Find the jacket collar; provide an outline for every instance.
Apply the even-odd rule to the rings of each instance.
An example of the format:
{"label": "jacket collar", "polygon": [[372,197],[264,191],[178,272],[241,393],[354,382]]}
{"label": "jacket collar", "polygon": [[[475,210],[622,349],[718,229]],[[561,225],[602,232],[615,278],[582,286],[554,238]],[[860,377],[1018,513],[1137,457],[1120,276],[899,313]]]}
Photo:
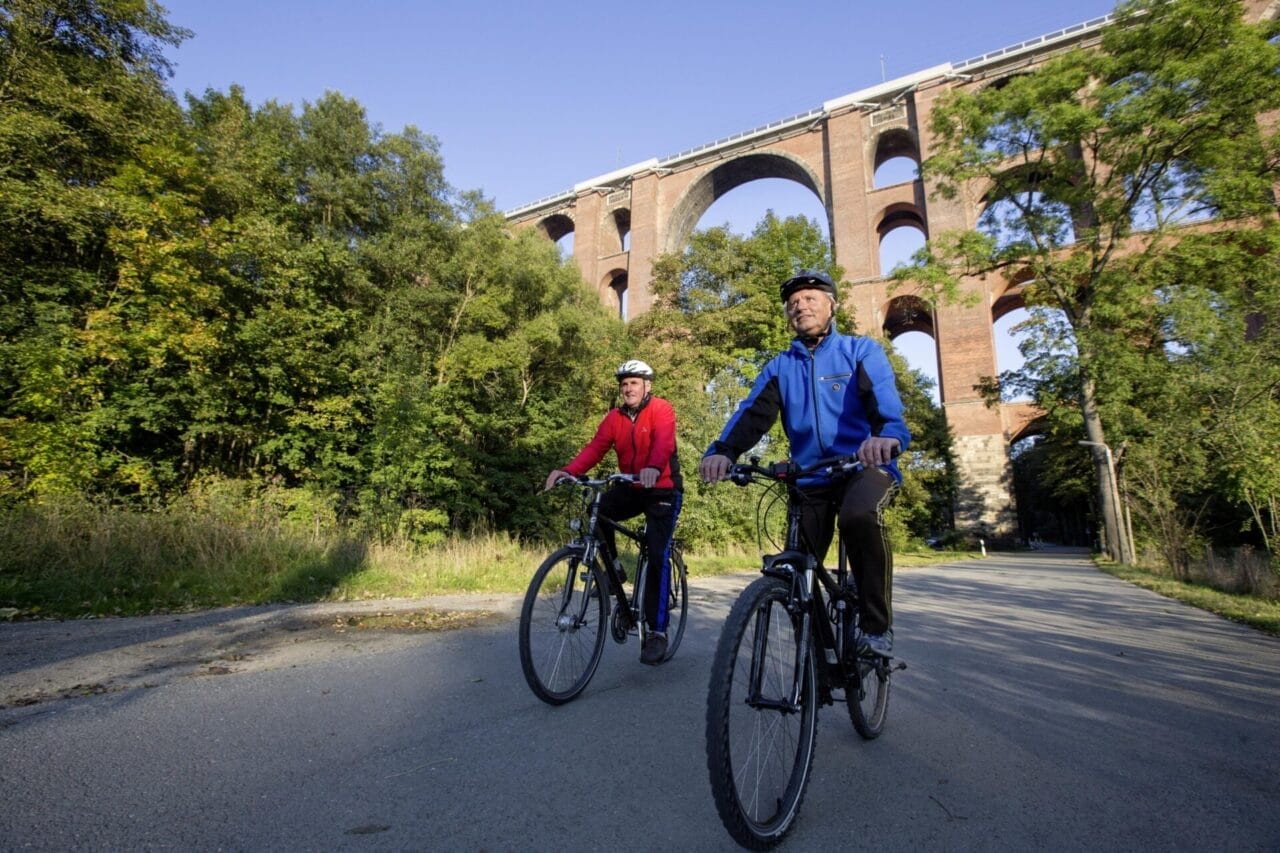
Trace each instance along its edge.
{"label": "jacket collar", "polygon": [[620,412],[624,415],[633,420],[638,416],[639,412],[647,406],[652,398],[652,392],[645,395],[637,406],[633,407],[622,405],[618,407]]}

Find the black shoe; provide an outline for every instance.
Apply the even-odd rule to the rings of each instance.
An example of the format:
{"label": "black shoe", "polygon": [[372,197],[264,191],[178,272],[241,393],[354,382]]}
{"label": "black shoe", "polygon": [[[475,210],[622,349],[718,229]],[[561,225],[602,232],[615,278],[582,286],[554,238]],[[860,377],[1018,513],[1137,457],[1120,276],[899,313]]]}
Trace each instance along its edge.
{"label": "black shoe", "polygon": [[664,660],[667,648],[667,639],[665,633],[655,632],[649,632],[643,643],[640,659],[643,664],[654,666],[661,664]]}

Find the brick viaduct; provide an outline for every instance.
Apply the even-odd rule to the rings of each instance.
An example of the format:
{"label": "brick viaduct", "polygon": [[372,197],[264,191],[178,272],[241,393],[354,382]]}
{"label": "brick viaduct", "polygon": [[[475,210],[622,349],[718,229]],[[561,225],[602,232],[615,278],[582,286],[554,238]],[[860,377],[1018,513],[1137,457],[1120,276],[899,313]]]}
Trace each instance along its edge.
{"label": "brick viaduct", "polygon": [[[682,251],[703,213],[722,195],[752,180],[776,177],[793,181],[812,191],[825,208],[834,251],[849,284],[841,294],[861,333],[893,338],[910,330],[928,333],[937,344],[940,399],[953,434],[963,490],[956,516],[957,526],[1005,537],[1015,530],[1009,448],[1014,441],[1036,432],[1036,413],[1026,403],[987,407],[974,389],[982,377],[997,375],[993,323],[1023,305],[1018,287],[999,274],[965,278],[962,289],[979,297],[971,306],[939,306],[935,312],[904,288],[892,293],[879,265],[879,242],[895,228],[916,228],[925,235],[975,226],[982,211],[980,200],[961,193],[952,201],[934,197],[930,183],[919,179],[875,188],[874,173],[887,160],[906,156],[917,163],[931,156],[930,114],[939,97],[957,87],[981,87],[1023,71],[1073,47],[1097,44],[1108,15],[962,62],[940,65],[826,102],[820,108],[662,159],[653,159],[578,183],[573,189],[506,212],[515,227],[539,227],[552,241],[574,232],[573,255],[585,279],[596,287],[603,301],[633,317],[648,309],[651,265],[658,254]],[[1250,20],[1273,16],[1276,2],[1248,1]]]}

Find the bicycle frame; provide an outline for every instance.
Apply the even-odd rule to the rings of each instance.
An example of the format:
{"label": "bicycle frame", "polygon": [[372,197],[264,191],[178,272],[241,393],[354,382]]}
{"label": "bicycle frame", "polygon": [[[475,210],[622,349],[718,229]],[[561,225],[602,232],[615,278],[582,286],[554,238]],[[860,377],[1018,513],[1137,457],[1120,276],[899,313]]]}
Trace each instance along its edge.
{"label": "bicycle frame", "polygon": [[859,682],[858,674],[850,670],[845,653],[845,616],[858,611],[857,591],[850,586],[845,545],[837,529],[838,559],[835,575],[818,562],[818,558],[801,547],[800,479],[813,473],[851,474],[861,466],[851,457],[837,457],[799,471],[786,462],[763,468],[754,457],[749,465],[733,465],[731,478],[741,486],[751,482],[785,486],[787,495],[787,529],[784,551],[762,558],[762,573],[784,580],[791,585],[789,610],[799,621],[799,635],[813,640],[796,646],[795,677],[785,704],[762,698],[760,689],[762,649],[758,649],[749,694],[755,706],[798,712],[807,655],[815,654],[819,701],[823,704],[833,704],[832,689],[849,689]]}
{"label": "bicycle frame", "polygon": [[600,507],[606,487],[616,482],[635,482],[634,475],[612,474],[602,480],[566,477],[560,479],[555,485],[570,484],[591,489],[592,493],[585,515],[585,530],[578,530],[579,536],[568,544],[583,548],[583,565],[592,566],[598,556],[605,556],[604,542],[597,533],[600,524],[604,524],[636,543],[638,549],[637,574],[634,587],[635,593],[632,599],[628,599],[622,581],[612,560],[600,559],[609,582],[609,591],[619,605],[615,614],[624,614],[624,630],[631,631],[638,627],[641,618],[640,605],[649,564],[643,529],[632,529],[612,519],[600,517]]}

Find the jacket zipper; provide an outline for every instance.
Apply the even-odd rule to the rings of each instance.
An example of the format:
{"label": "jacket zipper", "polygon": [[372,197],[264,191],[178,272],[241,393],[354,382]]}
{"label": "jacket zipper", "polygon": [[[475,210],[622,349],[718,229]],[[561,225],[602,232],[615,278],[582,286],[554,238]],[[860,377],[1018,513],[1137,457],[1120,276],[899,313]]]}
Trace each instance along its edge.
{"label": "jacket zipper", "polygon": [[814,430],[818,446],[818,458],[823,458],[826,454],[825,444],[822,439],[821,426],[822,414],[820,410],[816,370],[816,351],[809,351],[809,361],[811,393],[814,404]]}

